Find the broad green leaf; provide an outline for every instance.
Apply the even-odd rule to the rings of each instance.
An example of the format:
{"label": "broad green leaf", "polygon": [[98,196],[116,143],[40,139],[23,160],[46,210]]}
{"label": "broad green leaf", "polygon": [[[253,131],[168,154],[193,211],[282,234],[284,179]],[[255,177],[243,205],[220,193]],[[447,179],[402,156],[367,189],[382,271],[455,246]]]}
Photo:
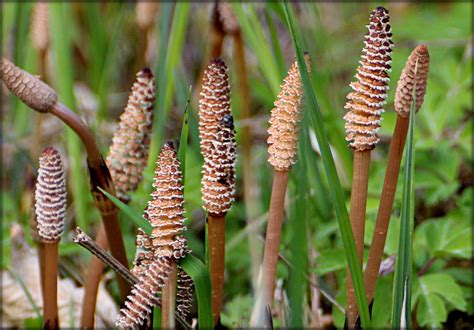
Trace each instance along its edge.
{"label": "broad green leaf", "polygon": [[420,291],[422,295],[432,294],[437,294],[451,304],[457,309],[462,311],[466,311],[466,302],[463,296],[461,288],[456,282],[453,277],[447,274],[438,274],[428,274],[423,276],[419,278]]}
{"label": "broad green leaf", "polygon": [[420,300],[416,315],[418,324],[421,326],[427,326],[433,328],[440,328],[442,322],[446,320],[447,316],[447,312],[443,302],[436,294],[430,293],[421,297],[420,296]]}

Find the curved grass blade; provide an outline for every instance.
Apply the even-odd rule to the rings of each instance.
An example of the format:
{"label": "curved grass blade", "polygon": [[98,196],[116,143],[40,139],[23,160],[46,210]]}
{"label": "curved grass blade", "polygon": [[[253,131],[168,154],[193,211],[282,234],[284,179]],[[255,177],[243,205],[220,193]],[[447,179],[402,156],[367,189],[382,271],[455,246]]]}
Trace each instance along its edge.
{"label": "curved grass blade", "polygon": [[186,155],[188,143],[189,128],[188,119],[188,113],[191,96],[192,90],[192,86],[189,86],[189,89],[186,104],[183,115],[182,128],[180,138],[178,153],[178,157],[180,161],[183,178],[183,182],[185,182],[186,162]]}
{"label": "curved grass blade", "polygon": [[[413,140],[414,134],[416,95],[416,79],[413,87],[412,102],[410,112],[408,135],[405,154],[404,182],[401,209],[399,242],[397,256],[393,288],[392,315],[392,329],[406,328],[410,328],[411,312],[411,284],[412,262],[411,256],[412,244],[412,235],[414,223],[414,142]],[[415,66],[415,75],[416,77],[417,64]]]}
{"label": "curved grass blade", "polygon": [[147,234],[151,235],[152,231],[152,227],[150,223],[139,214],[126,204],[121,201],[117,198],[101,188],[102,187],[98,187],[98,189],[124,213],[128,217]]}
{"label": "curved grass blade", "polygon": [[293,45],[295,49],[302,79],[307,106],[311,106],[310,117],[321,151],[322,160],[329,184],[332,189],[330,189],[331,198],[334,205],[342,239],[356,295],[357,304],[361,319],[362,325],[365,329],[370,327],[370,319],[367,301],[360,264],[358,260],[355,244],[352,231],[350,224],[343,193],[329,146],[327,135],[317,101],[311,84],[311,80],[307,71],[304,59],[304,53],[300,47],[301,37],[295,28],[293,16],[290,8],[286,0],[283,4],[285,14],[292,39]]}
{"label": "curved grass blade", "polygon": [[212,314],[210,293],[211,295],[211,283],[208,269],[199,259],[190,254],[180,261],[180,265],[184,270],[192,279],[194,283],[197,298],[198,308],[198,313],[199,329],[211,329],[214,327]]}

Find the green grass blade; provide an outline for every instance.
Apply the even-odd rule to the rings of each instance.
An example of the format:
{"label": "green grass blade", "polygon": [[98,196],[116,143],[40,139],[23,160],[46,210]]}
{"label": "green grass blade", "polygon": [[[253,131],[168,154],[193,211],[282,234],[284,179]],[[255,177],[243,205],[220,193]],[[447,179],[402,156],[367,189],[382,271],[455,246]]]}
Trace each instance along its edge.
{"label": "green grass blade", "polygon": [[[152,140],[151,141],[147,173],[151,173],[154,169],[154,163],[161,147],[164,132],[165,124],[168,118],[173,98],[173,93],[175,82],[175,70],[177,65],[180,61],[183,48],[188,20],[190,3],[176,3],[172,18],[172,22],[169,36],[161,34],[160,46],[160,50],[158,54],[159,61],[158,66],[157,82],[158,88],[157,102],[154,119]],[[159,8],[164,7],[171,11],[169,6],[174,5],[171,3],[165,3]]]}
{"label": "green grass blade", "polygon": [[289,247],[291,258],[294,268],[289,273],[287,292],[288,296],[290,316],[288,326],[294,328],[304,328],[305,312],[305,293],[307,289],[307,282],[305,276],[308,266],[307,223],[307,205],[308,200],[307,195],[308,189],[306,175],[306,168],[304,152],[306,147],[306,140],[301,139],[299,154],[299,159],[294,169],[296,187],[295,188],[296,196],[295,204],[291,211],[292,216],[288,224],[288,229],[291,234]]}
{"label": "green grass blade", "polygon": [[186,104],[183,115],[182,128],[181,133],[178,153],[178,157],[181,163],[181,167],[183,179],[183,183],[185,182],[186,160],[186,155],[188,143],[189,126],[188,123],[188,111],[192,93],[192,85],[189,88]]}
{"label": "green grass blade", "polygon": [[261,18],[256,13],[253,4],[248,4],[250,5],[234,2],[236,3],[231,3],[232,7],[242,29],[246,40],[254,51],[262,71],[273,95],[277,95],[280,89],[280,82],[281,78],[277,63],[273,54],[268,44],[267,38],[264,33],[264,29],[260,22],[261,22]]}
{"label": "green grass blade", "polygon": [[143,230],[146,234],[151,235],[152,231],[152,227],[150,223],[139,214],[131,208],[126,204],[121,201],[117,198],[101,188],[102,187],[98,187],[99,190],[106,195],[107,198],[111,201],[128,217],[139,227]]}
{"label": "green grass blade", "polygon": [[184,270],[192,279],[194,283],[197,298],[198,308],[198,313],[199,329],[211,329],[214,327],[212,314],[210,294],[211,292],[211,285],[209,273],[207,267],[197,258],[190,254],[180,261],[180,265]]}
{"label": "green grass blade", "polygon": [[332,189],[330,189],[331,198],[334,205],[342,239],[355,291],[357,304],[363,328],[370,328],[370,319],[360,263],[359,263],[352,231],[350,224],[343,193],[329,146],[327,136],[317,101],[311,84],[311,80],[306,68],[303,51],[300,47],[300,37],[295,28],[293,16],[288,3],[285,1],[283,5],[289,29],[291,33],[293,43],[296,53],[304,88],[304,93],[309,106],[314,110],[310,112],[310,119],[318,141],[321,151],[322,160],[329,184]]}
{"label": "green grass blade", "polygon": [[8,268],[8,269],[20,286],[26,297],[28,301],[32,307],[35,313],[37,318],[42,318],[42,314],[39,308],[36,304],[33,297],[30,292],[23,279],[14,269],[10,268]]}
{"label": "green grass blade", "polygon": [[[74,67],[72,59],[72,37],[70,33],[74,21],[69,18],[73,15],[69,3],[49,3],[51,43],[55,66],[54,86],[59,95],[60,100],[72,110],[76,111],[76,104],[73,87],[74,75]],[[78,225],[83,228],[88,228],[88,221],[91,217],[89,204],[92,204],[92,197],[89,192],[88,183],[81,174],[85,170],[84,165],[86,160],[82,155],[83,151],[81,147],[81,142],[75,133],[68,127],[66,127],[66,142],[70,160],[70,172],[69,179],[71,183],[75,214]]]}
{"label": "green grass blade", "polygon": [[[416,80],[413,87],[413,99],[410,111],[408,135],[405,154],[404,182],[403,189],[400,220],[400,230],[397,257],[395,272],[393,289],[392,314],[392,325],[393,329],[406,328],[410,328],[411,312],[411,285],[412,261],[411,257],[412,249],[412,235],[414,223],[414,133],[415,115],[416,93]],[[414,74],[416,77],[417,66],[416,64]]]}

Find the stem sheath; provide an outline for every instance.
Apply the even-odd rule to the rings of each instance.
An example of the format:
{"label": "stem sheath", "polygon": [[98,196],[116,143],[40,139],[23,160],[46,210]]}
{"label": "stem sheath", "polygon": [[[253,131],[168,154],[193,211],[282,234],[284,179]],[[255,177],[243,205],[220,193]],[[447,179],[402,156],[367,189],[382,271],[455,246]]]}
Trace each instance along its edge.
{"label": "stem sheath", "polygon": [[[363,263],[364,241],[367,197],[370,162],[370,150],[365,150],[363,151],[354,151],[354,165],[351,196],[350,207],[350,220],[355,242],[361,269]],[[354,289],[350,275],[347,278],[347,305],[346,312],[349,328],[355,328],[357,317],[358,314]]]}
{"label": "stem sheath", "polygon": [[209,251],[210,267],[211,289],[211,301],[214,324],[218,323],[220,316],[220,311],[222,300],[224,279],[225,261],[225,215],[208,214],[208,234],[210,253]]}
{"label": "stem sheath", "polygon": [[268,221],[265,243],[264,256],[261,274],[261,286],[265,305],[271,305],[273,301],[273,294],[275,286],[275,280],[276,270],[279,252],[279,247],[284,211],[284,206],[285,196],[288,178],[288,171],[275,171],[274,174]]}
{"label": "stem sheath", "polygon": [[171,329],[175,328],[175,320],[176,298],[176,291],[177,269],[176,261],[172,261],[170,274],[162,290],[162,320],[161,325],[162,329]]}
{"label": "stem sheath", "polygon": [[[94,329],[95,313],[98,289],[102,273],[103,273],[104,266],[103,262],[94,255],[93,255],[88,266],[84,286],[84,295],[82,303],[81,322],[81,329]],[[96,244],[103,249],[107,249],[108,245],[104,227],[101,223],[97,236],[95,244]]]}
{"label": "stem sheath", "polygon": [[384,182],[372,241],[370,248],[366,269],[364,275],[364,279],[368,301],[371,302],[373,298],[376,286],[376,283],[383,254],[388,228],[399,176],[401,160],[403,155],[403,151],[407,135],[409,123],[409,119],[398,115],[395,128],[390,146]]}
{"label": "stem sheath", "polygon": [[58,263],[58,242],[44,243],[45,255],[45,267],[44,292],[44,329],[58,329],[59,327],[58,313],[57,296],[57,285]]}

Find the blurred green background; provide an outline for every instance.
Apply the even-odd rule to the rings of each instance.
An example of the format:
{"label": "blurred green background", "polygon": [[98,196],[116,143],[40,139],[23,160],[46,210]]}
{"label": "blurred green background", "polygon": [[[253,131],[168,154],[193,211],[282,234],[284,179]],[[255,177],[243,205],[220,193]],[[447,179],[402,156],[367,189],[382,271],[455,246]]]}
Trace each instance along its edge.
{"label": "blurred green background", "polygon": [[[473,186],[472,128],[472,2],[434,3],[375,2],[353,3],[292,3],[313,65],[313,84],[348,201],[352,171],[352,155],[344,139],[343,106],[357,67],[369,13],[376,6],[383,5],[389,10],[395,45],[388,102],[380,131],[381,141],[373,153],[370,175],[366,231],[366,251],[370,243],[386,165],[386,157],[396,117],[392,106],[397,81],[408,55],[417,44],[424,43],[429,47],[431,66],[424,105],[416,117],[415,138],[415,211],[414,254],[415,274],[412,303],[414,326],[454,326],[455,322],[472,322],[472,208]],[[36,3],[2,3],[2,54],[27,71],[39,75],[57,90],[63,102],[75,110],[92,129],[105,156],[136,72],[148,65],[157,78],[157,99],[150,165],[139,189],[133,196],[132,207],[140,212],[147,203],[156,154],[166,139],[179,140],[182,118],[190,85],[192,90],[189,116],[190,136],[187,152],[185,194],[190,244],[195,255],[204,260],[204,212],[201,207],[200,190],[201,159],[197,129],[197,107],[200,73],[208,62],[211,45],[213,3],[160,3],[150,30],[139,29],[136,5],[131,3],[48,3],[49,44],[44,56],[46,65],[41,69],[41,54],[32,43],[31,16]],[[242,138],[242,129],[247,126],[252,134],[251,162],[253,171],[251,207],[244,204],[242,157],[237,160],[237,200],[228,215],[226,269],[223,324],[229,326],[246,326],[252,303],[258,253],[263,248],[263,238],[271,188],[272,172],[267,162],[266,143],[268,120],[280,84],[295,56],[281,7],[278,3],[232,3],[231,7],[242,30],[249,74],[251,118],[242,119],[232,37],[225,38],[222,57],[230,69],[233,108],[239,143]],[[302,167],[300,160],[291,172],[281,252],[286,261],[278,264],[279,293],[274,321],[276,325],[342,326],[342,312],[316,289],[315,284],[344,307],[345,293],[345,256],[332,208],[314,134],[303,129],[304,138],[299,153],[311,160],[311,166]],[[44,147],[52,145],[60,150],[67,166],[69,198],[67,232],[60,245],[62,275],[80,281],[89,258],[89,254],[71,241],[71,230],[78,224],[93,236],[100,220],[89,192],[84,151],[77,138],[55,118],[32,112],[2,87],[2,269],[9,267],[11,249],[9,229],[12,223],[22,224],[28,244],[32,244],[28,225],[32,210],[32,192],[39,154]],[[374,326],[388,326],[393,272],[380,278],[373,308]],[[396,254],[401,192],[400,182],[385,250],[387,258]],[[121,223],[129,259],[134,255],[135,226],[123,215]],[[116,284],[109,275],[106,287],[117,297]],[[257,231],[249,237],[248,217],[256,223]],[[293,285],[301,278],[303,285]]]}

